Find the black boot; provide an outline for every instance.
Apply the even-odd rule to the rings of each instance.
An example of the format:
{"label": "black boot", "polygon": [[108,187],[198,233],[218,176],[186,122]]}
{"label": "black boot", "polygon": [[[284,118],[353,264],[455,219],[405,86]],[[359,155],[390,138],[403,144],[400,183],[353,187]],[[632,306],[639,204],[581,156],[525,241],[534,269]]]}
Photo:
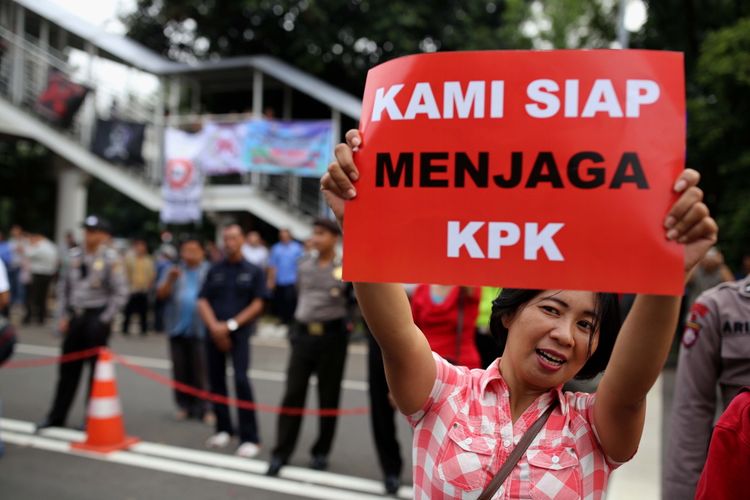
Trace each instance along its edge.
{"label": "black boot", "polygon": [[385,490],[387,495],[396,495],[400,487],[400,480],[398,476],[394,474],[387,474],[384,480]]}
{"label": "black boot", "polygon": [[326,456],[322,455],[314,455],[311,459],[309,467],[312,469],[322,471],[328,469],[328,461]]}
{"label": "black boot", "polygon": [[280,457],[276,456],[272,456],[266,474],[266,476],[274,477],[278,476],[281,469],[287,462]]}

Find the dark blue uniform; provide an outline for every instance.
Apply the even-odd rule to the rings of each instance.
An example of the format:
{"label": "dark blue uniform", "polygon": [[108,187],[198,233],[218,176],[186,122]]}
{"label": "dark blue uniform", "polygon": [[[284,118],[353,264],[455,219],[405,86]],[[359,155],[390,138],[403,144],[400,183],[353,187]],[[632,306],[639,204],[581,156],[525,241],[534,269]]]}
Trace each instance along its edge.
{"label": "dark blue uniform", "polygon": [[[257,298],[266,299],[267,295],[263,270],[242,259],[237,262],[231,262],[225,259],[211,267],[206,276],[199,297],[207,300],[218,321],[225,321],[234,317]],[[249,337],[253,328],[253,323],[241,326],[230,334],[232,346],[229,353],[219,351],[209,336],[206,341],[207,362],[209,374],[209,383],[212,392],[227,396],[226,375],[226,355],[231,355],[237,399],[248,401],[254,401],[252,389],[247,374],[250,358]],[[240,442],[260,443],[255,411],[250,410],[238,409]],[[216,416],[216,431],[234,434],[227,405],[213,403]]]}

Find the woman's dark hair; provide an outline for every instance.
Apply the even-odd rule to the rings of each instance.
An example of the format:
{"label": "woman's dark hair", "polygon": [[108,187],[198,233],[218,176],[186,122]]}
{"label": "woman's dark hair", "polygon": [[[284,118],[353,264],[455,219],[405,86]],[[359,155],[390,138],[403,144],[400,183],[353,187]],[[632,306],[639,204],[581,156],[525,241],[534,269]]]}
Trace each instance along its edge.
{"label": "woman's dark hair", "polygon": [[[605,369],[609,361],[621,324],[619,309],[616,295],[608,293],[596,293],[596,300],[594,324],[594,330],[598,332],[599,339],[597,348],[574,378],[583,380],[593,378]],[[498,342],[500,352],[504,351],[507,340],[508,331],[502,323],[502,316],[512,315],[544,290],[512,289],[502,289],[500,294],[493,302],[489,328],[492,335]],[[590,343],[595,337],[591,336]],[[591,348],[589,343],[589,353]]]}

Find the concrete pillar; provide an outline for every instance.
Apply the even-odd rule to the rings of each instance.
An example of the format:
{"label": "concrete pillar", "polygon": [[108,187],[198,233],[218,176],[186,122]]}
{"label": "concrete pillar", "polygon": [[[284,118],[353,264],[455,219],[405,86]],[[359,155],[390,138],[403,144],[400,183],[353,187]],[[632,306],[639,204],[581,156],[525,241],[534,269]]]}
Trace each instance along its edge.
{"label": "concrete pillar", "polygon": [[629,49],[629,40],[630,34],[625,25],[625,21],[627,6],[630,0],[619,0],[617,24],[616,28],[617,40],[618,40],[620,49]]}
{"label": "concrete pillar", "polygon": [[58,26],[57,34],[56,47],[59,52],[64,54],[67,47],[68,41],[68,32],[64,29],[62,27]]}
{"label": "concrete pillar", "polygon": [[57,187],[57,200],[55,234],[55,239],[58,245],[64,245],[65,234],[69,231],[73,231],[77,241],[81,241],[82,231],[80,226],[86,215],[87,201],[87,193],[89,176],[81,170],[59,157],[56,157]]}
{"label": "concrete pillar", "polygon": [[11,17],[12,19],[11,8],[12,4],[9,2],[0,2],[0,26],[9,30],[12,30],[12,24]]}
{"label": "concrete pillar", "polygon": [[181,78],[174,76],[169,79],[169,93],[168,98],[169,120],[170,126],[179,126],[179,115],[180,111],[179,107],[181,98]]}
{"label": "concrete pillar", "polygon": [[228,226],[237,222],[236,218],[232,215],[222,213],[214,212],[207,215],[209,220],[215,225],[214,241],[218,248],[223,248],[223,229]]}
{"label": "concrete pillar", "polygon": [[[38,94],[46,87],[49,64],[47,59],[45,58],[37,62],[35,80],[35,92]],[[47,54],[49,50],[49,22],[45,19],[40,19],[39,48],[43,54]]]}
{"label": "concrete pillar", "polygon": [[87,54],[86,77],[87,84],[92,85],[94,84],[94,68],[95,62],[98,52],[97,48],[94,44],[87,40],[84,45],[85,50]]}
{"label": "concrete pillar", "polygon": [[[252,111],[255,119],[261,118],[263,114],[263,76],[262,72],[258,70],[254,70],[253,73],[252,100]],[[250,172],[250,183],[254,186],[262,186],[263,182],[261,173],[257,172]]]}
{"label": "concrete pillar", "polygon": [[258,70],[254,70],[253,75],[252,98],[252,111],[256,118],[260,118],[263,113],[263,76],[262,72]]}
{"label": "concrete pillar", "polygon": [[21,104],[23,99],[24,87],[24,54],[22,44],[25,39],[25,10],[20,4],[16,4],[14,29],[15,41],[13,51],[13,64],[11,84],[11,99],[14,104]]}
{"label": "concrete pillar", "polygon": [[82,145],[88,149],[92,141],[92,137],[97,116],[97,88],[94,72],[94,67],[98,52],[97,48],[91,42],[86,41],[84,46],[87,54],[86,79],[86,84],[90,89],[79,113],[80,131],[80,140]]}
{"label": "concrete pillar", "polygon": [[300,210],[301,194],[301,179],[298,175],[292,174],[288,174],[288,202],[293,209]]}
{"label": "concrete pillar", "polygon": [[195,78],[191,80],[191,114],[199,114],[201,111],[200,106],[201,108],[201,86],[199,81]]}
{"label": "concrete pillar", "polygon": [[[288,201],[292,208],[300,211],[301,199],[301,177],[291,174],[289,175],[288,194]],[[282,120],[291,120],[292,114],[292,88],[288,86],[284,86],[282,108]]]}
{"label": "concrete pillar", "polygon": [[[333,156],[333,151],[335,147],[341,140],[341,113],[338,109],[331,108],[332,135],[331,154],[331,159]],[[322,193],[318,192],[319,200],[319,207],[320,215],[326,217],[331,217],[332,213],[329,208]]]}
{"label": "concrete pillar", "polygon": [[159,87],[157,93],[157,101],[155,109],[155,113],[153,122],[156,139],[156,153],[154,162],[149,170],[148,177],[152,184],[159,185],[162,180],[162,175],[164,168],[165,157],[164,152],[164,136],[165,128],[166,88],[167,82],[165,77],[159,77]]}

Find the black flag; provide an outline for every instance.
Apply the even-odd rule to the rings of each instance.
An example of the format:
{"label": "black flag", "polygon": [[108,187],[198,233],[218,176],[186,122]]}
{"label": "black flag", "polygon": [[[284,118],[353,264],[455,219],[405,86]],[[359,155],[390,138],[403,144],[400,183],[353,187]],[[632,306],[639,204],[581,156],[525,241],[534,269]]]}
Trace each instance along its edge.
{"label": "black flag", "polygon": [[62,72],[55,70],[51,70],[48,77],[48,84],[46,88],[38,97],[36,105],[36,111],[53,124],[58,126],[67,127],[71,124],[73,117],[82,104],[89,89],[86,87],[75,83],[69,80]]}
{"label": "black flag", "polygon": [[144,165],[142,150],[144,139],[145,124],[121,120],[110,120],[98,119],[91,148],[94,153],[108,161],[115,163],[129,165]]}

